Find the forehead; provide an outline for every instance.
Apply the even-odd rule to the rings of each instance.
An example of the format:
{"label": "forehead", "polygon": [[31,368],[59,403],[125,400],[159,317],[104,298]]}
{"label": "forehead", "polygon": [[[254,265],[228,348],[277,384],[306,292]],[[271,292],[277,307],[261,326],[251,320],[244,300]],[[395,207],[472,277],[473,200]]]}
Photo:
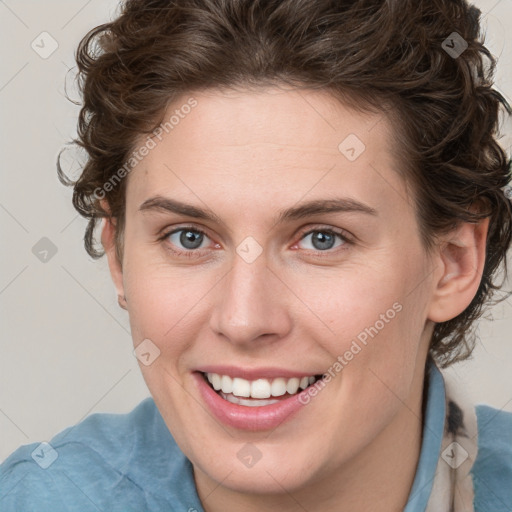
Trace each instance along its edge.
{"label": "forehead", "polygon": [[175,101],[167,110],[159,137],[153,137],[155,145],[129,175],[128,206],[134,208],[152,194],[185,196],[196,203],[200,198],[223,198],[224,202],[237,201],[268,207],[269,202],[283,204],[296,201],[307,195],[313,198],[339,192],[372,200],[375,207],[400,198],[407,203],[407,190],[396,170],[399,163],[393,157],[393,131],[387,118],[382,114],[362,113],[340,102],[326,91],[284,90],[280,88],[268,88],[254,91],[228,91],[210,90],[188,94]]}

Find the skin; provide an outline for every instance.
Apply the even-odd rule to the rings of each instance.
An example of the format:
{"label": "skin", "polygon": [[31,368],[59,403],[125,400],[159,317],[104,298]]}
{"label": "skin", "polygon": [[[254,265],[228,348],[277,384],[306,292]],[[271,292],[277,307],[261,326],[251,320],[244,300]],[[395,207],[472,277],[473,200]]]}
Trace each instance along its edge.
{"label": "skin", "polygon": [[[401,164],[393,158],[393,127],[383,115],[358,113],[324,92],[273,87],[254,91],[203,91],[185,96],[169,107],[169,115],[192,95],[199,103],[128,175],[123,262],[117,260],[113,241],[115,218],[105,223],[101,236],[121,305],[128,310],[135,347],[147,337],[160,349],[160,356],[149,366],[140,365],[146,383],[172,435],[193,465],[197,489],[206,511],[335,511],[343,504],[343,511],[402,511],[407,501],[420,454],[424,368],[434,323],[453,318],[467,307],[477,290],[484,264],[487,221],[476,225],[464,224],[441,239],[432,254],[427,254],[420,239],[411,190],[395,171]],[[311,402],[273,431],[247,432],[222,425],[205,409],[190,372],[204,364],[226,364],[247,368],[263,367],[284,368],[313,375],[326,372],[364,329],[374,325],[397,302],[403,307]],[[279,211],[312,200],[348,196],[375,209],[376,215],[354,212],[325,213],[276,224]],[[158,195],[212,210],[220,221],[199,219],[162,211],[139,211],[143,201]],[[163,234],[181,227],[195,227],[207,232],[198,250],[180,244],[179,233],[159,240]],[[337,148],[349,134],[356,134],[367,147],[352,163]],[[348,241],[336,237],[332,249],[314,245],[314,230],[324,233],[326,229],[345,231]],[[264,251],[249,264],[235,250],[250,235]],[[252,468],[246,468],[236,454],[248,441],[257,447],[262,457]]]}

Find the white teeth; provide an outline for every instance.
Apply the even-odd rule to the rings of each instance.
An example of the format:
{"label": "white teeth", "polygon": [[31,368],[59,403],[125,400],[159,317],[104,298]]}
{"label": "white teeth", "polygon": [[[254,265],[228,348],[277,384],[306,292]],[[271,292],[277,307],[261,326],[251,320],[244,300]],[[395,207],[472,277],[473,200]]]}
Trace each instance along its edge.
{"label": "white teeth", "polygon": [[[233,389],[233,380],[228,376],[222,376],[221,379],[221,388],[224,393],[231,393]],[[207,374],[210,375],[212,374]]]}
{"label": "white teeth", "polygon": [[211,374],[212,376],[211,383],[213,387],[216,391],[220,390],[222,387],[222,382],[221,377],[217,374]]}
{"label": "white teeth", "polygon": [[[295,377],[288,379],[283,378],[265,379],[259,379],[252,381],[236,377],[236,379],[226,375],[221,375],[214,373],[207,373],[206,375],[208,380],[216,391],[221,390],[223,394],[238,397],[253,398],[258,399],[262,402],[271,397],[277,397],[285,395],[286,393],[295,394],[300,390],[306,389],[310,385],[314,383],[316,379],[312,376],[299,378]],[[228,398],[225,399],[232,401]]]}
{"label": "white teeth", "polygon": [[251,382],[244,379],[238,378],[234,378],[233,381],[232,392],[235,396],[246,397],[251,397]]}
{"label": "white teeth", "polygon": [[286,380],[283,378],[278,378],[274,379],[271,385],[271,395],[274,396],[281,396],[285,394],[286,392]]}
{"label": "white teeth", "polygon": [[256,400],[240,398],[237,397],[232,394],[226,395],[222,393],[221,396],[226,400],[234,404],[252,407],[259,407],[273,404],[279,402],[279,400]]}
{"label": "white teeth", "polygon": [[299,379],[297,378],[292,378],[288,380],[286,387],[289,394],[295,394],[297,391],[299,387]]}
{"label": "white teeth", "polygon": [[271,397],[271,385],[269,381],[265,379],[259,379],[255,381],[252,381],[251,385],[251,389],[250,396],[253,398],[263,399]]}

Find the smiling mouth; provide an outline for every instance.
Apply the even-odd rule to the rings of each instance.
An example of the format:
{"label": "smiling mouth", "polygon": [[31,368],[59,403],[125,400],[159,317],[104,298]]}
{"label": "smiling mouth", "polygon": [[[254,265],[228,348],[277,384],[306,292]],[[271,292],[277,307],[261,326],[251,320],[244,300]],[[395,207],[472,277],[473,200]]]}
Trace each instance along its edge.
{"label": "smiling mouth", "polygon": [[250,381],[242,378],[228,376],[215,373],[201,373],[208,384],[220,397],[229,402],[235,404],[250,407],[260,407],[277,403],[285,399],[296,395],[311,386],[323,376],[321,375],[287,378],[281,377],[270,379],[263,378]]}

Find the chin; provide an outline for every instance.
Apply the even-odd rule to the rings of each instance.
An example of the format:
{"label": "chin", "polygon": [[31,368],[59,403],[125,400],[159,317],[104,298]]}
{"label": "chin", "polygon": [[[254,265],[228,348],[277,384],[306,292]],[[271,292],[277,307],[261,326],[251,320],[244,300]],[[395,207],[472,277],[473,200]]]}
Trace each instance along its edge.
{"label": "chin", "polygon": [[[290,460],[286,455],[276,454],[272,455],[263,453],[258,461],[251,461],[252,466],[246,465],[237,457],[237,453],[222,456],[217,454],[212,454],[210,459],[194,464],[195,467],[200,467],[202,472],[206,474],[209,479],[233,491],[248,494],[281,494],[285,492],[293,492],[306,486],[314,478],[315,468],[305,460],[303,464]],[[217,459],[218,463],[212,464],[212,459]]]}

